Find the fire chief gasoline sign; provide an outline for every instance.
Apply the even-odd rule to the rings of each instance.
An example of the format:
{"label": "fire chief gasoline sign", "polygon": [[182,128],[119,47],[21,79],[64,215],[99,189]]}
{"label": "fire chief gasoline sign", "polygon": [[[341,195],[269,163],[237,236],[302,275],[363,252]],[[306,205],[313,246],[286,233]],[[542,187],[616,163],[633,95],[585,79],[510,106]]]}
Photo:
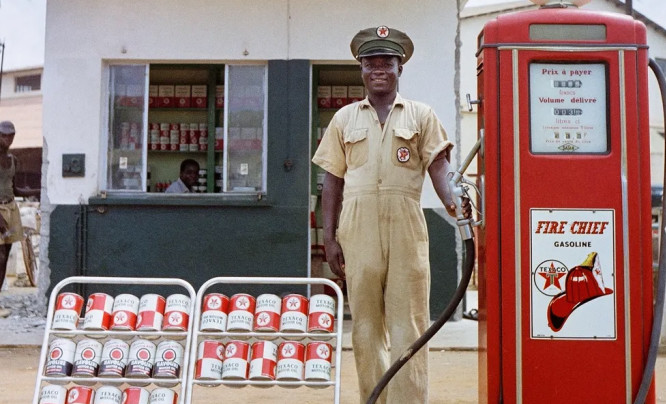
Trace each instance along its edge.
{"label": "fire chief gasoline sign", "polygon": [[565,209],[530,209],[530,298],[531,338],[536,339],[586,339],[607,340],[616,338],[615,245],[614,209],[585,210]]}

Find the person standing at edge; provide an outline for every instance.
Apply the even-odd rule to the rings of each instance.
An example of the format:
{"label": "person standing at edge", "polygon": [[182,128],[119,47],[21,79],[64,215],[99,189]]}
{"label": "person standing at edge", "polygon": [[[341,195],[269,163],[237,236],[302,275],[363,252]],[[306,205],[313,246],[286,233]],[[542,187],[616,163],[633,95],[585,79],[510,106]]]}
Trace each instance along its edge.
{"label": "person standing at edge", "polygon": [[[312,161],[326,171],[322,194],[322,208],[324,219],[324,243],[327,260],[333,272],[347,281],[347,291],[352,319],[352,341],[362,404],[369,397],[377,383],[388,368],[429,326],[429,300],[430,278],[428,233],[420,201],[425,172],[429,173],[436,192],[450,215],[455,216],[455,209],[448,185],[449,160],[452,143],[448,141],[441,123],[431,108],[425,104],[404,99],[397,92],[399,78],[414,49],[411,39],[398,29],[381,26],[362,30],[353,37],[350,46],[352,54],[360,63],[362,79],[368,95],[364,100],[342,107],[332,118]],[[428,403],[428,360],[426,347],[413,356],[396,375],[379,398],[382,403]],[[465,197],[462,206],[466,217],[471,217],[471,206]]]}
{"label": "person standing at edge", "polygon": [[[40,189],[21,188],[17,187],[14,178],[17,169],[18,161],[16,157],[9,153],[9,149],[14,140],[15,134],[15,128],[12,122],[3,120],[0,124],[0,277],[0,285],[4,282],[9,255],[13,243],[21,240],[23,236],[23,229],[19,209],[14,199],[15,196],[28,197],[40,197]],[[0,308],[0,317],[7,317],[11,312],[4,308]]]}

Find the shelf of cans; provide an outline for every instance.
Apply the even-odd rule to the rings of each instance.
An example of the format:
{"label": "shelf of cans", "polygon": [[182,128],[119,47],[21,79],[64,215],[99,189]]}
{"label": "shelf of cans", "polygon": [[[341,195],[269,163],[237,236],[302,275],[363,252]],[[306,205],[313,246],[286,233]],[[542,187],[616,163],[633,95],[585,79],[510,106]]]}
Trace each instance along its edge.
{"label": "shelf of cans", "polygon": [[[189,354],[191,350],[191,332],[194,315],[192,303],[196,297],[195,289],[184,280],[168,278],[87,277],[69,277],[57,284],[51,292],[34,396],[32,404],[140,404],[185,403],[185,393],[188,382]],[[84,306],[84,298],[76,293],[62,292],[63,288],[72,284],[170,285],[184,288],[185,293],[175,293],[166,297],[151,292],[140,296],[123,293],[114,297],[104,293],[91,293]]]}
{"label": "shelf of cans", "polygon": [[[227,385],[236,387],[248,385],[260,387],[280,386],[287,387],[307,386],[317,388],[334,386],[334,402],[339,404],[342,337],[342,326],[335,320],[342,321],[344,300],[341,289],[332,280],[321,278],[222,277],[211,279],[202,285],[197,294],[192,339],[190,369],[186,397],[193,402],[193,385],[212,386]],[[268,292],[255,297],[245,293],[237,293],[230,296],[208,292],[216,284],[316,284],[328,286],[336,293],[336,298],[325,294],[311,295],[309,299],[299,294],[290,294],[281,297]]]}

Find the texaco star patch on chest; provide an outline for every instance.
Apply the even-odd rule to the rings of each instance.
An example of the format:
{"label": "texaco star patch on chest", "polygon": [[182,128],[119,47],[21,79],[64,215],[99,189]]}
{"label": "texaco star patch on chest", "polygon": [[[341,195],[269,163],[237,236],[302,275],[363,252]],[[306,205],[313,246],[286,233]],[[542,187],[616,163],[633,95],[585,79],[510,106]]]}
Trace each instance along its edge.
{"label": "texaco star patch on chest", "polygon": [[397,160],[402,163],[405,163],[409,161],[410,157],[410,152],[409,148],[405,147],[401,147],[397,149]]}

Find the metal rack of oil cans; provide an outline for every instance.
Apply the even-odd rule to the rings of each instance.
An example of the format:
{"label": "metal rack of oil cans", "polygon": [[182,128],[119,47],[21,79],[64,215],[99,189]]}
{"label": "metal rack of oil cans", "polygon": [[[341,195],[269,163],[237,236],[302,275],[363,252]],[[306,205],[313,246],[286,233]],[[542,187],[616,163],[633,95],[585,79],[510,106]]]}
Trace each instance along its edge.
{"label": "metal rack of oil cans", "polygon": [[[192,338],[188,376],[187,380],[186,403],[195,402],[193,389],[194,385],[213,387],[223,385],[242,387],[248,385],[258,387],[280,386],[293,388],[304,386],[315,388],[334,387],[334,402],[338,404],[340,399],[340,387],[342,340],[342,326],[344,303],[344,298],[340,287],[333,281],[323,278],[248,277],[217,277],[209,280],[201,286],[197,293],[194,308],[194,323],[191,330]],[[316,332],[263,330],[259,332],[250,329],[242,330],[201,330],[204,299],[214,284],[284,284],[325,285],[335,292],[334,311],[329,318],[333,323],[329,330],[320,329]],[[257,378],[240,376],[230,378],[218,377],[201,378],[202,365],[198,364],[200,357],[198,353],[203,351],[202,343],[219,341],[218,350],[222,343],[226,344],[225,352],[218,355],[224,356],[225,366],[231,361],[231,351],[238,351],[236,342],[246,346],[276,340],[281,343],[280,348],[285,344],[295,341],[302,345],[307,341],[309,349],[311,344],[324,344],[320,348],[328,355],[331,362],[330,377],[314,378],[309,380],[307,376],[300,378],[296,377],[283,380],[278,377],[261,377]],[[229,324],[232,320],[233,309],[229,309]],[[276,342],[271,342],[274,351],[277,346]],[[280,360],[277,365],[279,373]],[[220,375],[225,374],[219,369]],[[258,321],[258,314],[254,321]],[[250,375],[253,370],[250,366]]]}
{"label": "metal rack of oil cans", "polygon": [[[86,277],[78,276],[64,279],[53,288],[50,297],[43,341],[39,363],[39,369],[32,404],[38,404],[43,394],[66,394],[69,401],[80,402],[71,396],[80,394],[78,388],[84,388],[99,393],[101,389],[111,386],[119,390],[124,387],[123,394],[136,388],[142,394],[154,392],[159,389],[166,394],[177,394],[177,402],[181,404],[190,403],[186,393],[189,385],[190,353],[191,353],[193,321],[195,317],[193,303],[196,298],[196,290],[185,280],[170,278],[97,277]],[[147,331],[90,329],[83,329],[84,318],[79,315],[67,314],[72,317],[67,320],[67,315],[59,316],[56,309],[56,301],[64,288],[73,284],[96,284],[173,286],[184,289],[183,295],[189,298],[188,310],[180,314],[187,314],[187,319],[180,318],[183,326],[177,329],[164,330],[160,329]],[[64,342],[88,339],[107,342],[113,339],[124,341],[148,341],[176,343],[182,347],[182,361],[177,373],[172,377],[164,378],[151,375],[140,378],[128,377],[124,374],[114,377],[100,377],[91,374],[87,377],[74,377],[63,373],[57,376],[46,375],[47,359],[53,359],[60,354],[59,348],[51,349],[51,345],[58,338]],[[73,321],[73,326],[69,329],[54,328],[54,323],[62,320]],[[57,303],[69,306],[64,308],[71,309],[76,303],[72,298],[70,301]],[[86,304],[91,305],[91,295]],[[47,400],[41,402],[52,402]]]}

